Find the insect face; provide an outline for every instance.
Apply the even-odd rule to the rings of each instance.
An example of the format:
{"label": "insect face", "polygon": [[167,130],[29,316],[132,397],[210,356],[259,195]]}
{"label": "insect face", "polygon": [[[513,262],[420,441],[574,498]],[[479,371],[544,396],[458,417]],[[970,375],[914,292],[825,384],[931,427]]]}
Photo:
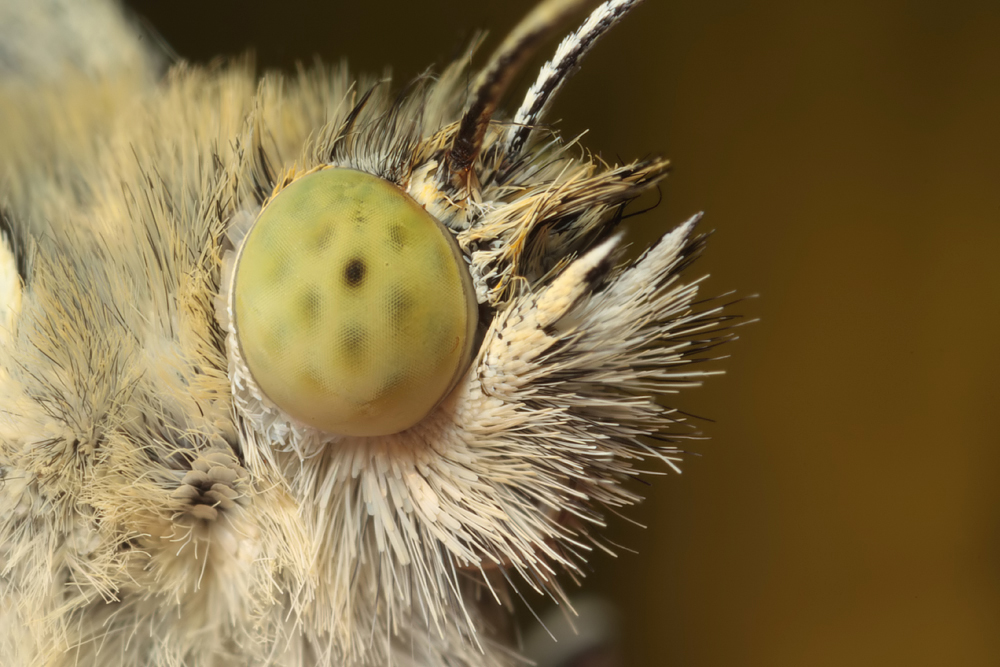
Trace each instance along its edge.
{"label": "insect face", "polygon": [[[570,607],[565,585],[587,572],[608,514],[642,500],[629,483],[652,458],[674,468],[693,429],[665,395],[701,383],[712,349],[732,337],[722,306],[702,297],[686,272],[705,244],[693,215],[630,262],[620,245],[627,206],[666,178],[668,162],[655,157],[611,165],[557,136],[545,114],[588,50],[639,1],[607,0],[563,40],[518,101],[509,98],[524,64],[573,16],[591,7],[582,0],[544,0],[482,61],[469,55],[403,86],[319,65],[290,74],[257,72],[244,61],[200,67],[179,62],[166,73],[111,0],[0,1],[0,408],[0,664],[6,666],[301,667],[504,667],[516,663],[510,600],[535,592]],[[56,37],[21,39],[23,25]]]}

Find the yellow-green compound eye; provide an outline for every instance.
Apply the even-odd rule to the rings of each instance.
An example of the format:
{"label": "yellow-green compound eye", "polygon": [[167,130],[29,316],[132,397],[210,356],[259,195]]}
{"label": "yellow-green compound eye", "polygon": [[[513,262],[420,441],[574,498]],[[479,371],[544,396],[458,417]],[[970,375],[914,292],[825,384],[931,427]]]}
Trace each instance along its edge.
{"label": "yellow-green compound eye", "polygon": [[396,186],[374,176],[350,169],[330,168],[304,176],[283,189],[268,203],[246,238],[236,265],[233,292],[235,326],[240,352],[255,382],[271,401],[297,419],[328,432],[349,435],[377,435],[395,433],[415,424],[433,409],[467,368],[478,313],[469,273],[453,237],[444,226]]}

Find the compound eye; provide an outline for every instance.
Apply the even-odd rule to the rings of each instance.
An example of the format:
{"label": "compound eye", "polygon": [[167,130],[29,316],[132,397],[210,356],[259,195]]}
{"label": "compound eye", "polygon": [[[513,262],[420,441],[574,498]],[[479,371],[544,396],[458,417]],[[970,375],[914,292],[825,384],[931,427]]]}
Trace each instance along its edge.
{"label": "compound eye", "polygon": [[351,169],[329,168],[301,177],[279,192],[264,208],[244,242],[236,266],[232,298],[236,334],[241,355],[256,384],[273,403],[297,419],[326,432],[348,435],[384,435],[407,429],[428,414],[452,388],[468,366],[478,314],[470,276],[453,235],[402,190],[383,179]]}

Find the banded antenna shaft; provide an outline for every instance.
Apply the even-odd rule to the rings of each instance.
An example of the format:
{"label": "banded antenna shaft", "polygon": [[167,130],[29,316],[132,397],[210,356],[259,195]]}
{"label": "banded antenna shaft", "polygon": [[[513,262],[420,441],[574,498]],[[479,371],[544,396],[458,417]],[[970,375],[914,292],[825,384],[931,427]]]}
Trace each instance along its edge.
{"label": "banded antenna shaft", "polygon": [[474,84],[472,100],[461,119],[458,131],[447,154],[441,179],[442,183],[450,183],[457,186],[466,181],[466,175],[480,153],[486,131],[499,103],[511,82],[526,62],[538,48],[565,20],[588,4],[588,0],[545,0],[526,16],[514,29],[492,55],[488,65],[481,71]]}
{"label": "banded antenna shaft", "polygon": [[535,82],[529,89],[520,107],[514,117],[513,124],[508,132],[506,153],[509,159],[516,158],[523,148],[531,132],[548,111],[554,98],[563,85],[577,70],[582,59],[609,29],[618,23],[629,12],[643,0],[609,0],[598,7],[579,28],[560,43],[553,58],[543,65]]}

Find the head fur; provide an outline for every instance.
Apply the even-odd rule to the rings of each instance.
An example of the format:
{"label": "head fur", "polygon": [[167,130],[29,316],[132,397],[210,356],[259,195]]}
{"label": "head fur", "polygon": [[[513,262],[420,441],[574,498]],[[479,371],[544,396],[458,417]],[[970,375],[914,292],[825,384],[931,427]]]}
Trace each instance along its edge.
{"label": "head fur", "polygon": [[[498,50],[467,93],[465,59],[393,93],[391,82],[354,77],[344,68],[316,67],[292,77],[271,73],[258,80],[246,62],[201,68],[177,64],[158,82],[156,58],[143,52],[118,59],[94,58],[50,67],[60,44],[25,45],[0,68],[0,186],[4,315],[0,344],[0,660],[4,665],[501,665],[513,660],[506,629],[491,609],[526,587],[568,603],[557,574],[578,578],[590,551],[609,548],[598,537],[606,512],[641,500],[625,483],[647,458],[677,467],[680,441],[693,435],[682,414],[661,402],[664,395],[701,382],[712,348],[731,337],[722,308],[698,299],[698,281],[683,276],[704,245],[693,218],[671,231],[633,262],[624,261],[617,228],[626,206],[665,177],[668,162],[657,158],[609,166],[540,125],[555,93],[596,40],[638,2],[615,0],[602,4],[559,48],[512,117],[497,111],[518,66],[580,2],[544,2]],[[481,328],[470,368],[452,392],[418,424],[398,434],[368,437],[326,434],[287,415],[260,392],[240,358],[228,297],[235,252],[265,202],[304,174],[329,166],[363,170],[398,186],[452,230],[468,264],[479,304]],[[109,2],[84,2],[108,22],[101,54],[125,26]],[[23,0],[0,12],[54,12]],[[90,45],[72,22],[60,28]]]}

